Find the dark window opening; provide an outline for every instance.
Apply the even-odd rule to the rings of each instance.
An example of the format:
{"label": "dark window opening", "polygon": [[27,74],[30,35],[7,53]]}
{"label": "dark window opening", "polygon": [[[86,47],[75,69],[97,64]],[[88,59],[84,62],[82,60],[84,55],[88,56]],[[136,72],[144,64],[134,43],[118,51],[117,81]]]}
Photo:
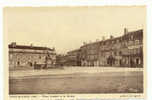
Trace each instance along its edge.
{"label": "dark window opening", "polygon": [[29,65],[32,66],[33,65],[32,62],[29,62]]}
{"label": "dark window opening", "polygon": [[139,64],[139,59],[137,57],[136,62],[136,64]]}
{"label": "dark window opening", "polygon": [[20,65],[20,62],[18,60],[17,65]]}
{"label": "dark window opening", "polygon": [[122,65],[122,60],[119,60],[119,64]]}

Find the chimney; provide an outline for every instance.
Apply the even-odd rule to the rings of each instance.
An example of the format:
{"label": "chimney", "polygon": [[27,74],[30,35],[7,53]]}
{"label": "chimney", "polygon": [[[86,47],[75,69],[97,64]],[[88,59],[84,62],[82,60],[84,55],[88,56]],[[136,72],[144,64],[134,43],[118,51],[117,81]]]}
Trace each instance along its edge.
{"label": "chimney", "polygon": [[55,51],[55,47],[53,47],[52,50]]}
{"label": "chimney", "polygon": [[110,35],[110,39],[113,39],[113,37],[114,36]]}
{"label": "chimney", "polygon": [[30,46],[33,47],[33,44],[31,42]]}
{"label": "chimney", "polygon": [[128,32],[128,29],[126,28],[124,28],[124,34],[125,36]]}
{"label": "chimney", "polygon": [[104,35],[102,38],[103,42],[105,39]]}
{"label": "chimney", "polygon": [[83,42],[83,45],[87,44],[85,43],[87,42]]}
{"label": "chimney", "polygon": [[14,47],[16,47],[16,42],[12,42],[11,45]]}

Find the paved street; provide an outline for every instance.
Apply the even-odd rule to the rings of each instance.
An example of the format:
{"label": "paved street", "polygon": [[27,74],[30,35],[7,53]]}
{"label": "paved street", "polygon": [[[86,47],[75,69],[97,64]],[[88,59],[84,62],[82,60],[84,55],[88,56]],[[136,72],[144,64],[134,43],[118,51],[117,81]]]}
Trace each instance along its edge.
{"label": "paved street", "polygon": [[119,68],[113,67],[66,67],[63,69],[59,69],[39,70],[32,70],[20,71],[22,70],[16,71],[10,71],[9,87],[10,93],[10,94],[29,93],[29,94],[34,93],[139,93],[143,92],[143,73],[142,68],[125,68],[117,67]]}
{"label": "paved street", "polygon": [[143,68],[129,68],[125,67],[127,68],[117,67],[65,67],[62,69],[54,69],[42,70],[44,69],[40,70],[34,70],[28,69],[30,70],[20,70],[10,71],[9,73],[9,77],[14,79],[15,78],[25,78],[29,76],[32,77],[32,76],[47,75],[54,75],[67,74],[86,73],[95,73],[110,72],[128,72],[139,71],[143,71]]}

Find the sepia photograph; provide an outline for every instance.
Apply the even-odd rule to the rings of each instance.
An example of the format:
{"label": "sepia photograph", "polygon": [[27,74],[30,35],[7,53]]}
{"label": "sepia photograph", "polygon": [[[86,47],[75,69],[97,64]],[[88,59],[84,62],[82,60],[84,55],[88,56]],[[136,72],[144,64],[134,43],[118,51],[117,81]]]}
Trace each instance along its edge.
{"label": "sepia photograph", "polygon": [[5,46],[7,46],[7,65],[4,66],[7,67],[8,79],[8,91],[9,95],[26,94],[106,94],[145,94],[145,47],[146,25],[146,6],[76,6],[72,7],[64,6],[62,7],[5,7],[3,10],[5,40]]}

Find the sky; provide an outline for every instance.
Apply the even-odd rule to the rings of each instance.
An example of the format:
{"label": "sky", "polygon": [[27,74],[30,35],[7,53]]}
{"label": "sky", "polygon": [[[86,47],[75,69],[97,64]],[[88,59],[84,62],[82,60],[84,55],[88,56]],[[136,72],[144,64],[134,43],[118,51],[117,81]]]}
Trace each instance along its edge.
{"label": "sky", "polygon": [[89,43],[91,42],[95,42],[98,38],[98,40],[102,40],[103,35],[107,40],[111,34],[115,37],[119,36],[124,34],[124,28],[127,28],[129,32],[130,31],[135,31],[139,29],[145,29],[146,21],[146,10],[145,6],[88,6],[90,7],[85,6],[83,7],[10,7],[4,8],[4,34],[6,34],[7,38],[7,43],[15,42],[20,45],[28,45],[32,44],[35,46],[46,46],[51,48],[55,48],[57,53],[65,53],[71,50],[77,49],[84,44],[82,43],[84,42]]}

